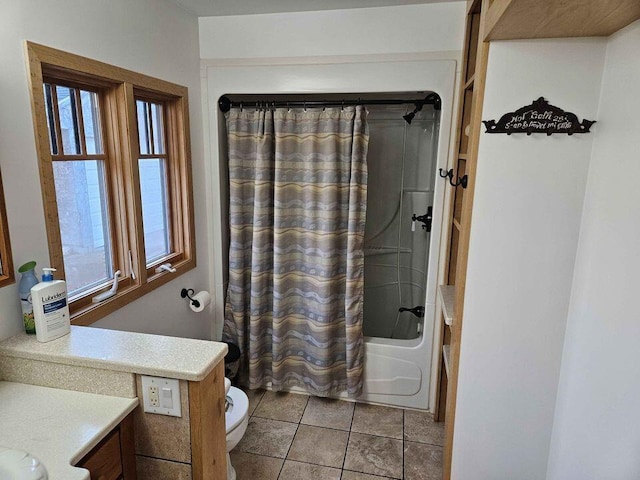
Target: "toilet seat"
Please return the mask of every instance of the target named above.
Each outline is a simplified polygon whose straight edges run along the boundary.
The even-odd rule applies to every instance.
[[[225,415],[226,431],[227,435],[239,426],[248,416],[249,404],[247,395],[236,387],[231,387],[227,396],[231,399],[232,405],[230,405],[228,410]]]
[[[231,463],[229,452],[238,445],[247,430],[248,422],[249,401],[247,395],[241,390],[235,387],[231,387],[226,394],[228,405],[225,413],[226,435],[226,448],[227,454],[226,458],[227,464],[227,480],[237,480],[236,472]]]

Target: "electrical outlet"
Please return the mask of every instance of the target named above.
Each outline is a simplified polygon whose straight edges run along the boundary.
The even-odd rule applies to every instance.
[[[141,376],[142,388],[142,398],[143,408],[145,412],[171,416],[181,417],[180,386],[179,380],[166,378],[146,376]]]
[[[149,403],[154,407],[159,407],[160,405],[159,394],[159,390],[158,386],[153,385],[155,386],[149,386],[148,390],[149,396]]]

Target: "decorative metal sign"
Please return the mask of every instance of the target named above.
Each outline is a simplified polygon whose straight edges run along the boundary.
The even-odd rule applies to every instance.
[[[525,133],[529,136],[533,133],[544,133],[548,135],[555,133],[565,133],[569,135],[576,133],[588,133],[591,126],[597,122],[585,119],[580,123],[576,115],[549,104],[544,98],[540,97],[531,104],[509,113],[503,115],[496,124],[496,120],[483,121],[486,128],[486,133],[505,133],[509,135],[513,133]]]

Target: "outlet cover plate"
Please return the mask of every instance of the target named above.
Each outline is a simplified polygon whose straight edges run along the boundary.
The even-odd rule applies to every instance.
[[[181,417],[180,386],[179,380],[159,377],[141,375],[142,391],[142,399],[144,412],[163,415]],[[159,401],[161,403],[157,406],[152,405],[150,390],[151,387],[157,387],[159,394]],[[162,391],[168,387],[171,391],[171,409],[165,406],[166,399],[163,398]]]

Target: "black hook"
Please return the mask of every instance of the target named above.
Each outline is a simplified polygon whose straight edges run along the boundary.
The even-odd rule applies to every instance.
[[[200,307],[200,302],[191,297],[196,293],[193,289],[189,289],[183,288],[181,291],[181,297],[184,298],[188,298],[191,302],[192,305],[196,308]]]
[[[458,179],[456,183],[452,183],[452,177],[449,178],[449,182],[451,186],[455,187],[460,186],[464,189],[468,188],[467,187],[468,181],[468,177],[466,174],[461,177],[458,177]]]
[[[450,169],[444,174],[443,175],[444,169],[440,168],[439,171],[439,176],[442,178],[453,178],[453,169]]]
[[[444,171],[441,167],[439,170],[439,176],[442,178],[448,178],[449,182],[452,187],[462,186],[463,189],[466,189],[468,184],[468,177],[466,174],[458,178],[455,184],[453,181],[454,176],[453,169],[450,169],[443,174]]]

